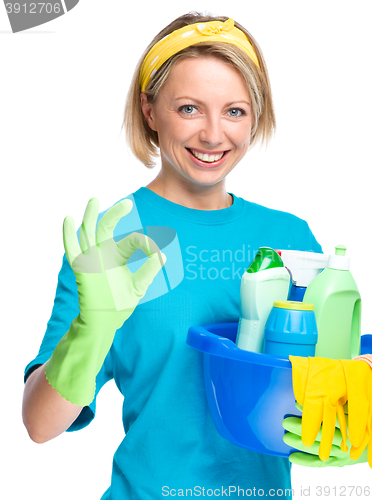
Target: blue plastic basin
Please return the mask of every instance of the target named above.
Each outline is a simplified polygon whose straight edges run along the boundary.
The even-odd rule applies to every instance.
[[[285,431],[282,426],[283,419],[290,415],[301,416],[301,412],[296,407],[293,393],[291,364],[289,360],[265,354],[255,353],[239,349],[235,343],[238,325],[237,323],[229,323],[209,324],[188,329],[187,344],[203,353],[204,381],[208,403],[214,423],[221,436],[236,445],[256,452],[283,457],[287,457],[294,449],[286,445],[282,439]],[[372,352],[372,335],[362,335],[361,353]]]

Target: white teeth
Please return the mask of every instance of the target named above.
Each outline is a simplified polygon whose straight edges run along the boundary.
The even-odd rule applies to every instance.
[[[211,155],[200,153],[196,151],[191,149],[192,154],[197,158],[203,161],[208,162],[213,162],[217,161],[223,157],[224,153],[217,155]]]

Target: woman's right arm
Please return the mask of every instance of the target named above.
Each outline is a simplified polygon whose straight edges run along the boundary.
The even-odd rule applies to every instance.
[[[84,406],[88,406],[93,401],[96,390],[96,378],[112,345],[115,333],[131,315],[151,283],[166,261],[165,257],[152,239],[135,231],[116,243],[113,236],[113,231],[119,220],[130,212],[134,203],[126,198],[112,207],[105,213],[97,225],[99,206],[98,199],[92,198],[88,203],[81,228],[82,236],[78,241],[73,218],[66,217],[63,224],[63,236],[66,258],[75,276],[78,295],[75,305],[79,304],[79,313],[72,321],[69,329],[55,347],[50,359],[31,373],[25,384],[23,403],[23,421],[32,440],[38,443],[43,443],[63,433],[75,420]],[[148,258],[144,264],[133,274],[127,267],[127,262],[137,249],[141,249]],[[66,319],[59,325],[59,330],[66,331]],[[74,314],[70,311],[69,318]]]
[[[23,422],[31,439],[38,444],[44,443],[56,437],[66,431],[79,415],[83,407],[75,405],[64,398],[50,385],[45,375],[45,364],[32,371],[27,380],[24,389],[22,411]]]

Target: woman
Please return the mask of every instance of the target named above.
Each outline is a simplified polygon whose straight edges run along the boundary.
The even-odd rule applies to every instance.
[[[94,199],[88,203],[80,233],[80,248],[77,242],[72,218],[64,220],[65,255],[59,276],[54,308],[38,356],[26,366],[23,418],[31,439],[42,443],[64,432],[81,429],[94,418],[97,392],[112,377],[124,397],[123,423],[126,436],[114,455],[111,485],[102,499],[152,499],[187,494],[238,497],[240,490],[262,490],[273,498],[284,495],[278,490],[290,489],[290,464],[287,459],[257,454],[233,445],[219,435],[211,419],[205,396],[200,353],[186,345],[188,327],[207,323],[237,321],[239,314],[239,289],[242,275],[260,246],[322,252],[306,222],[290,214],[269,209],[226,192],[225,178],[244,156],[251,145],[269,139],[275,127],[269,80],[263,56],[253,37],[241,25],[226,17],[213,18],[191,13],[177,19],[157,35],[146,50],[135,72],[125,109],[125,125],[129,143],[135,155],[150,169],[159,147],[162,168],[154,180],[98,216],[98,202]],[[136,249],[141,249],[149,258],[136,275],[129,274],[126,263]]]

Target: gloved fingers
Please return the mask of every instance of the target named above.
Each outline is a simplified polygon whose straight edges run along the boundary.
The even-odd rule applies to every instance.
[[[311,446],[315,441],[317,436],[320,429],[323,418],[324,408],[324,403],[323,399],[313,400],[307,397],[305,401],[303,409],[302,422],[302,440],[305,446]]]
[[[348,398],[349,426],[349,437],[350,441],[356,448],[360,447],[364,439],[365,433],[367,428],[370,408],[370,399],[371,369],[369,365],[363,361],[357,360],[341,360],[346,378]]]
[[[292,376],[293,390],[296,401],[303,406],[304,403],[306,388],[308,378],[309,362],[309,358],[289,355],[289,359],[292,364]]]
[[[322,461],[318,456],[314,455],[309,455],[306,453],[296,452],[289,455],[289,461],[294,464],[303,466],[312,467],[340,467],[351,464],[347,458],[330,457],[327,461]]]
[[[343,406],[343,410],[345,415],[348,415],[348,401],[346,401],[346,402]]]
[[[302,421],[301,417],[288,417],[283,420],[282,424],[283,428],[291,433],[296,435],[301,436]],[[336,427],[333,439],[332,444],[340,448],[343,440],[343,437],[340,430]],[[322,433],[322,427],[317,435],[315,443],[320,444]],[[347,438],[346,445],[351,446],[349,441]]]
[[[343,406],[342,402],[338,401],[337,404],[337,418],[335,426],[338,422],[341,433],[343,437],[341,445],[341,449],[345,452],[349,450],[346,444],[347,438],[347,429],[346,418],[343,410]]]
[[[350,453],[351,458],[355,460],[358,459],[369,444],[370,443],[372,444],[371,438],[368,431],[366,431],[364,438],[362,442],[359,446],[352,445]]]
[[[348,429],[348,420],[347,409],[347,405],[343,405],[343,414],[345,419],[346,429]],[[336,417],[336,428],[339,428],[340,430],[340,424],[339,419],[337,414]],[[346,409],[346,413],[345,411]]]
[[[147,289],[157,274],[166,262],[166,256],[159,251],[159,254],[156,253],[150,256],[147,260],[132,276],[133,282],[137,295],[142,297],[146,292]]]
[[[131,200],[125,199],[116,204],[107,211],[100,220],[97,227],[96,236],[96,243],[101,243],[105,241],[113,238],[113,232],[115,227],[121,218],[128,214],[132,210],[133,204]]]
[[[327,461],[321,461],[317,456],[299,452],[295,452],[289,455],[289,459],[291,463],[304,466],[313,467],[341,467],[350,465],[354,465],[367,462],[367,450],[365,450],[359,459],[354,461],[348,455],[344,453],[342,457],[331,456]]]
[[[85,210],[82,223],[80,230],[80,248],[83,253],[91,247],[95,246],[96,240],[95,236],[97,219],[99,211],[99,202],[97,198],[91,198],[88,203]]]
[[[357,448],[361,447],[365,439],[367,427],[366,423],[367,419],[364,411],[362,410],[356,414],[354,410],[349,401],[350,414],[349,412],[349,427],[348,425],[349,433],[349,438],[354,447]]]
[[[318,455],[319,445],[319,443],[315,442],[315,443],[308,447],[304,445],[302,441],[300,436],[291,432],[288,432],[284,434],[283,438],[283,442],[292,448],[314,455]]]
[[[327,464],[320,460],[318,456],[314,455],[310,455],[306,453],[299,452],[295,452],[289,455],[289,461],[293,464],[302,466],[313,467],[325,467],[328,465]]]
[[[345,414],[345,404],[343,407],[344,414],[346,426],[347,430],[348,428],[348,416],[349,415]],[[340,423],[339,423],[337,415],[336,414],[337,419],[336,420],[336,427],[339,428],[340,428]]]
[[[320,443],[321,442],[317,441],[309,447],[304,445],[300,436],[291,432],[287,432],[283,437],[283,442],[292,448],[319,457],[319,451]],[[343,458],[348,455],[343,452],[338,445],[332,445],[330,451],[330,456],[336,458]]]
[[[352,463],[364,463],[368,462],[371,468],[372,468],[372,460],[370,460],[370,448],[372,448],[372,445],[365,447],[361,452],[362,447],[359,448],[358,451],[354,450],[352,446],[350,453],[350,458],[352,459]]]
[[[81,251],[80,247],[75,228],[74,219],[70,216],[66,216],[63,222],[63,240],[65,252],[68,261],[71,267],[73,262],[77,256],[81,255]]]
[[[323,417],[322,434],[321,441],[319,449],[319,458],[324,461],[329,458],[332,445],[333,438],[336,426],[336,409],[330,404],[328,400],[324,400],[324,404],[323,406],[324,410]]]
[[[368,444],[368,454],[367,456],[369,465],[372,469],[372,414],[369,415],[368,427],[367,432],[370,438],[370,440]]]
[[[155,242],[150,238],[146,235],[137,232],[133,232],[123,239],[116,243],[117,248],[119,249],[124,260],[128,261],[131,256],[137,249],[141,249],[145,254],[146,256],[150,257],[156,254],[160,256],[161,253],[159,248]]]
[[[296,401],[295,400],[295,405],[298,410],[302,412],[303,412],[303,405],[301,405]]]
[[[282,425],[284,429],[299,436],[301,436],[301,427],[302,421],[301,417],[299,417],[292,416],[286,418],[282,421]]]

